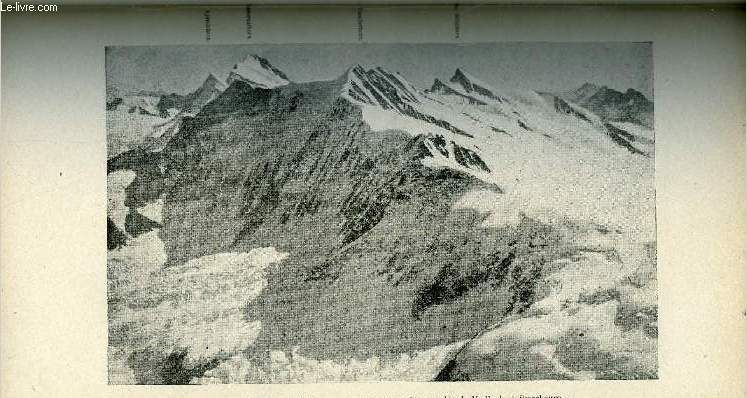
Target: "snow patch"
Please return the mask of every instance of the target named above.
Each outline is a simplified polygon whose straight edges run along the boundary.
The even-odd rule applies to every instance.
[[[137,208],[138,212],[149,219],[158,223],[162,225],[162,217],[163,203],[164,205],[163,199],[159,199],[152,202],[148,202],[145,206]]]
[[[126,196],[125,190],[134,180],[136,176],[135,172],[131,170],[118,170],[107,174],[107,215],[122,232],[125,232],[125,219],[130,209],[124,203]]]

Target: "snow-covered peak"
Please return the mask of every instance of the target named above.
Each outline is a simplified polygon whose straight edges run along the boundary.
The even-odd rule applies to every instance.
[[[486,89],[491,87],[489,85],[483,82],[474,76],[464,71],[461,68],[457,68],[454,74],[450,80],[452,82],[458,82],[462,84],[467,88],[468,88],[474,84],[481,86]]]
[[[389,71],[381,67],[377,67],[367,70],[360,65],[356,65],[348,69],[345,76],[346,80],[341,95],[357,103],[377,106],[386,109],[394,109],[402,111],[408,108],[407,104],[420,102],[421,95],[414,86],[398,73]]]
[[[283,86],[289,84],[287,76],[281,71],[270,64],[266,59],[254,54],[250,54],[242,61],[233,67],[227,79],[227,84],[230,84],[237,80],[245,82],[256,88],[264,88],[268,89]]]

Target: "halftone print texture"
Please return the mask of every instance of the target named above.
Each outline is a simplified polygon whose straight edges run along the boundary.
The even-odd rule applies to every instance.
[[[657,295],[652,60],[651,43],[504,43],[467,45],[424,44],[113,47],[106,48],[108,177],[108,383],[114,384],[293,383],[355,381],[460,381],[548,379],[657,379]]]

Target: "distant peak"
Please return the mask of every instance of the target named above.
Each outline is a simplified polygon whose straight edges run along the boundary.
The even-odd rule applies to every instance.
[[[638,98],[647,99],[645,95],[639,91],[635,89],[631,88],[626,89],[624,92],[611,88],[605,85],[598,89],[597,92],[601,95],[610,95],[630,97]]]
[[[639,91],[636,90],[632,88],[628,88],[626,91],[627,96],[628,95],[643,96],[643,94]]]
[[[288,76],[282,71],[273,66],[267,59],[255,54],[249,54],[239,63],[235,64],[230,73],[226,83],[230,84],[235,80],[240,80],[250,84],[254,87],[265,88],[273,88],[289,84]]]
[[[628,97],[638,101],[645,102],[650,102],[649,98],[646,95],[639,91],[632,88],[630,88],[626,91],[625,95]]]
[[[569,92],[570,97],[573,101],[578,102],[582,102],[600,92],[602,92],[602,88],[598,85],[588,82],[586,82],[578,88],[574,90]]]
[[[471,79],[459,68],[457,68],[452,76],[449,80],[450,82],[454,83],[454,82],[462,84],[462,85],[471,86]]]
[[[600,86],[597,85],[589,82],[586,82],[577,90],[582,91],[595,91],[600,89]]]
[[[486,88],[490,86],[487,83],[483,82],[479,79],[473,75],[467,72],[461,68],[457,68],[454,73],[450,81],[459,80],[466,80],[474,84],[476,84]]]
[[[429,90],[431,92],[436,92],[440,90],[451,91],[453,91],[444,83],[439,79],[435,78]]]

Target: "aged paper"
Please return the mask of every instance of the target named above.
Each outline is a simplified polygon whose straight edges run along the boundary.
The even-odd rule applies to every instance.
[[[744,34],[736,10],[553,9],[490,7],[256,7],[71,9],[52,14],[4,14],[3,42],[2,311],[2,387],[4,396],[49,395],[134,396],[154,394],[324,396],[341,389],[351,396],[669,396],[738,395],[744,392],[744,52],[735,38]],[[133,384],[217,384],[225,386],[138,387]],[[665,14],[672,25],[655,23]]]

